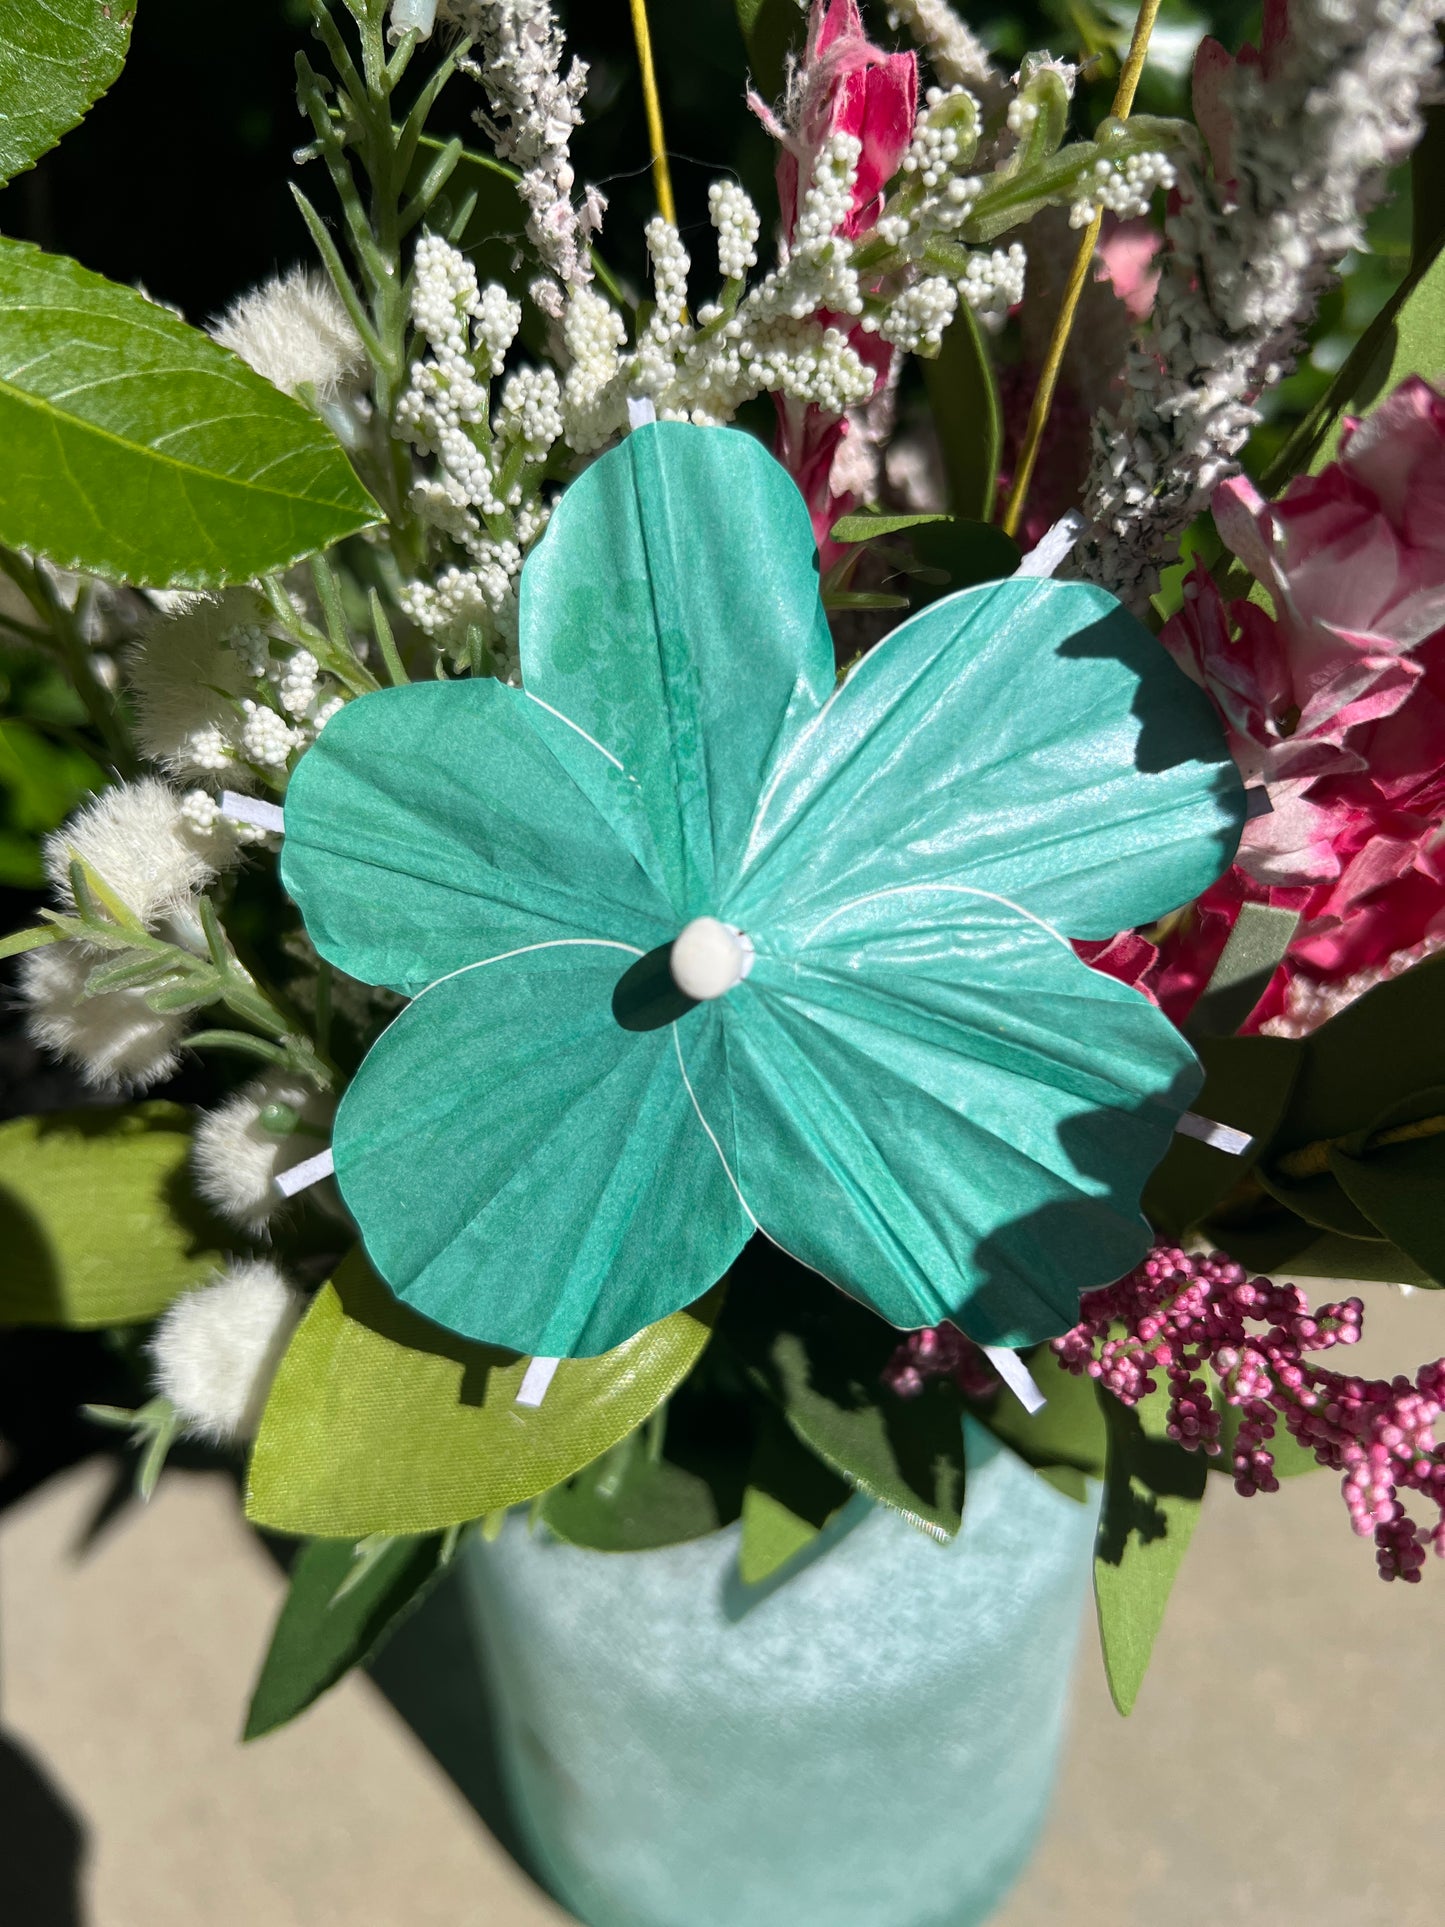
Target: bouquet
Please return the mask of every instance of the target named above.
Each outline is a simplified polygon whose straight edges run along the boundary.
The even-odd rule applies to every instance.
[[[1259,45],[1200,40],[1187,73],[1155,56],[1157,4],[1067,56],[991,49],[941,0],[903,0],[865,20],[855,0],[739,0],[739,126],[771,163],[756,192],[721,172],[680,226],[645,8],[633,6],[653,168],[644,279],[572,154],[589,87],[548,0],[309,0],[296,204],[315,253],[201,326],[68,258],[0,238],[0,624],[12,705],[3,740],[11,881],[47,892],[4,943],[27,1032],[74,1073],[68,1103],[0,1126],[0,1191],[12,1237],[0,1323],[105,1332],[112,1394],[88,1416],[130,1434],[147,1496],[178,1439],[243,1463],[246,1516],[295,1542],[291,1592],[250,1713],[252,1736],[301,1712],[514,1507],[568,1545],[637,1554],[732,1527],[745,1588],[786,1579],[858,1492],[944,1542],[965,1516],[964,1414],[1080,1505],[1102,1488],[1095,1594],[1113,1697],[1129,1711],[1212,1468],[1247,1497],[1324,1466],[1385,1579],[1414,1583],[1445,1546],[1445,1359],[1382,1382],[1325,1356],[1359,1338],[1371,1290],[1445,1283],[1445,866],[1445,342],[1433,143],[1420,143],[1443,10],[1425,0],[1266,0]],[[131,15],[79,0],[33,19],[0,58],[3,177],[19,174],[75,124],[122,69]],[[1414,170],[1414,237],[1397,276],[1358,263]],[[1367,327],[1340,319],[1344,271],[1378,300]]]

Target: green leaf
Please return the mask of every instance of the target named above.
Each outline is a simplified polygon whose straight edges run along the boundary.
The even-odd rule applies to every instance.
[[[568,1482],[547,1493],[538,1507],[541,1520],[555,1536],[572,1545],[610,1553],[641,1551],[698,1539],[714,1532],[737,1516],[741,1495],[741,1468],[678,1462],[670,1455],[654,1455],[644,1427],[634,1432]]]
[[[787,58],[801,40],[806,17],[793,0],[735,0],[737,18],[742,32],[753,81],[760,94],[769,102],[777,100],[783,92]]]
[[[133,290],[117,286],[62,257],[45,255],[28,244],[0,238],[0,446],[0,541],[47,556],[54,562],[141,585],[211,588],[281,568],[381,518],[329,428],[207,337]]]
[[[1095,1596],[1103,1657],[1111,1695],[1120,1714],[1128,1715],[1137,1699],[1173,1583],[1195,1526],[1207,1476],[1207,1462],[1203,1453],[1188,1453],[1163,1434],[1167,1393],[1161,1389],[1134,1409],[1123,1407],[1109,1392],[1098,1392],[1108,1432],[1108,1456],[1103,1504],[1095,1550]]]
[[[1029,1354],[1027,1367],[1047,1402],[1039,1412],[1029,1415],[1018,1399],[1004,1390],[988,1407],[971,1406],[972,1415],[1028,1464],[1040,1470],[1066,1468],[1093,1477],[1102,1477],[1106,1460],[1106,1429],[1091,1378],[1066,1372],[1051,1349],[1043,1345]]]
[[[950,1539],[960,1527],[964,1485],[961,1401],[951,1383],[934,1380],[917,1399],[902,1400],[885,1388],[881,1376],[901,1335],[871,1312],[759,1237],[735,1265],[721,1329],[755,1383],[772,1399],[800,1441],[848,1484],[893,1508],[934,1539]]]
[[[984,522],[950,519],[946,523],[918,528],[911,537],[916,560],[933,573],[933,580],[917,576],[910,585],[912,606],[917,609],[947,594],[1013,575],[1022,555],[1018,544],[1000,528]]]
[[[921,362],[931,412],[941,448],[951,508],[958,517],[987,522],[995,511],[1002,436],[1002,416],[991,358],[976,320],[966,302],[960,301],[955,319],[945,332],[939,355]]]
[[[1143,1201],[1146,1216],[1161,1234],[1176,1238],[1211,1214],[1248,1172],[1277,1129],[1302,1062],[1301,1046],[1293,1040],[1255,1036],[1244,1038],[1204,1038],[1196,1046],[1207,1078],[1192,1108],[1200,1115],[1251,1133],[1255,1146],[1242,1159],[1179,1133],[1146,1186]]]
[[[20,930],[0,940],[0,961],[65,939],[67,932],[51,923]]]
[[[833,541],[845,544],[854,544],[930,524],[945,524],[952,521],[953,517],[942,513],[908,513],[892,514],[875,511],[866,511],[842,516],[831,526],[830,537]]]
[[[1264,993],[1287,950],[1300,920],[1297,912],[1262,904],[1244,903],[1208,983],[1184,1027],[1191,1040],[1230,1037],[1246,1021]]]
[[[851,1496],[851,1488],[805,1446],[779,1415],[764,1409],[754,1445],[742,1500],[739,1569],[743,1583],[752,1586],[772,1578],[812,1543]]]
[[[68,0],[62,5],[40,3],[36,0],[0,0],[0,185],[30,166],[76,124],[119,75],[127,53],[135,8],[118,0]]]
[[[1351,1237],[1321,1230],[1266,1196],[1257,1206],[1239,1215],[1219,1216],[1205,1227],[1211,1241],[1244,1266],[1260,1273],[1282,1272],[1305,1278],[1393,1283],[1429,1286],[1435,1282],[1395,1246],[1384,1239]]]
[[[87,1109],[21,1118],[0,1125],[0,1241],[6,1256],[0,1271],[0,1324],[53,1325],[84,1329],[141,1322],[154,1317],[182,1291],[203,1281],[223,1260],[232,1235],[204,1213],[194,1200],[187,1169],[191,1140],[191,1117],[180,1105],[155,1101],[123,1107]]]
[[[8,819],[16,828],[39,834],[57,827],[86,795],[104,785],[105,772],[85,750],[66,744],[58,744],[30,725],[13,717],[0,720],[0,786],[6,793]]]
[[[357,1250],[318,1294],[285,1354],[268,1399],[249,1469],[247,1516],[275,1530],[330,1538],[426,1532],[471,1520],[536,1496],[573,1475],[638,1426],[685,1378],[708,1342],[717,1307],[717,1292],[598,1357],[562,1361],[539,1409],[515,1405],[527,1361],[454,1336],[400,1304],[378,1280]]]
[[[404,1615],[418,1605],[440,1573],[440,1537],[394,1539],[356,1573],[360,1548],[351,1541],[319,1540],[306,1546],[295,1561],[287,1594],[249,1706],[242,1738],[249,1741],[279,1728],[298,1715],[355,1666],[370,1658]]]
[[[1323,1229],[1361,1240],[1386,1235],[1344,1186],[1330,1162],[1333,1141],[1369,1135],[1381,1119],[1403,1124],[1438,1112],[1445,1079],[1445,959],[1432,958],[1367,993],[1303,1040],[1300,1071],[1283,1118],[1258,1163],[1258,1175],[1269,1192],[1298,1216]],[[1360,1145],[1335,1146],[1349,1156],[1359,1157]]]
[[[1330,1172],[1352,1204],[1358,1208],[1376,1232],[1383,1235],[1435,1282],[1445,1284],[1445,1138],[1445,1134],[1381,1143],[1376,1135],[1424,1116],[1437,1117],[1445,1113],[1445,1087],[1418,1092],[1372,1121],[1360,1140],[1348,1147],[1336,1146],[1329,1154]]]

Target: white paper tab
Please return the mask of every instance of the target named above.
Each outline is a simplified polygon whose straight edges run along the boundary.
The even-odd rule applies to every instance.
[[[1254,1141],[1250,1134],[1203,1117],[1187,1110],[1175,1126],[1176,1133],[1190,1137],[1234,1156],[1246,1155]]]
[[[648,396],[629,396],[627,402],[629,427],[633,429],[657,421],[654,401]]]
[[[1024,555],[1015,572],[1016,577],[1052,577],[1087,531],[1090,525],[1082,513],[1072,509],[1048,529],[1034,548]]]
[[[1047,1402],[1025,1365],[1016,1352],[1009,1348],[980,1344],[980,1348],[1009,1389],[1018,1399],[1030,1415],[1036,1414]]]
[[[333,1151],[329,1148],[277,1174],[274,1180],[275,1187],[285,1196],[291,1197],[332,1175],[334,1170]]]
[[[263,800],[223,790],[219,805],[221,814],[231,820],[245,823],[272,833],[285,835],[284,812],[281,807]]]
[[[533,1357],[527,1367],[522,1384],[514,1401],[516,1405],[533,1409],[540,1407],[561,1361],[555,1357]]]

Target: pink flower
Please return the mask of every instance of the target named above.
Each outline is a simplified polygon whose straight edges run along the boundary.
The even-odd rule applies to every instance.
[[[832,135],[856,137],[862,149],[848,212],[834,232],[852,240],[872,227],[881,211],[886,186],[899,169],[912,137],[917,107],[917,61],[912,53],[890,54],[867,40],[856,0],[813,0],[804,52],[790,82],[781,121],[753,94],[749,104],[780,145],[776,174],[784,240],[791,243],[821,148]],[[858,505],[859,496],[848,484],[847,471],[861,466],[839,459],[847,436],[868,433],[862,420],[850,421],[779,395],[776,452],[807,500],[824,569],[846,552],[827,538],[834,522]],[[876,372],[874,396],[885,391],[895,357],[877,335],[851,326],[848,342]],[[824,311],[816,318],[824,324],[841,325],[841,318]]]
[[[889,54],[867,40],[856,0],[813,0],[803,58],[795,71],[785,105],[786,125],[780,126],[764,108],[761,116],[784,148],[777,164],[777,183],[785,238],[791,241],[820,149],[830,136],[841,133],[858,138],[862,147],[850,212],[837,231],[851,239],[870,228],[881,211],[884,188],[898,170],[912,137],[917,105],[917,63],[914,53]]]
[[[1163,245],[1162,233],[1147,216],[1121,221],[1107,214],[1097,250],[1096,279],[1107,281],[1134,321],[1143,321],[1151,313],[1160,276],[1159,258]]]

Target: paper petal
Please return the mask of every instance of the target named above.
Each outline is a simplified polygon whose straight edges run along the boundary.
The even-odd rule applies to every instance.
[[[333,1134],[337,1182],[377,1270],[404,1303],[460,1335],[538,1356],[593,1356],[694,1301],[725,1272],[752,1229],[714,1147],[703,1132],[680,1069],[671,1025],[643,1031],[625,1029],[613,1015],[612,993],[634,957],[625,948],[567,941],[465,970],[418,996],[375,1044],[339,1107]],[[691,1076],[731,1145],[719,1023],[710,1006],[687,1014]]]
[[[948,597],[901,626],[862,661],[824,712],[794,741],[752,830],[743,882],[719,914],[755,933],[786,932],[790,940],[849,899],[906,883],[963,882],[1003,894],[1075,938],[1102,938],[1153,919],[1196,896],[1229,864],[1245,817],[1242,788],[1208,699],[1175,666],[1157,641],[1104,592],[1083,584],[1015,579]]]
[[[663,422],[637,429],[568,488],[523,573],[520,610],[523,683],[530,693],[559,710],[619,760],[638,786],[680,922],[717,909],[778,752],[817,711],[834,687],[834,654],[819,597],[815,547],[805,504],[790,478],[756,441],[739,431]],[[577,780],[590,787],[599,773],[577,739]]]
[[[869,904],[835,918],[794,956],[760,953],[750,977],[723,1001],[741,1194],[764,1230],[788,1251],[902,1328],[955,1319],[977,1341],[1014,1346],[1058,1333],[1076,1320],[1079,1291],[1117,1278],[1142,1256],[1150,1236],[1139,1211],[1139,1193],[1201,1081],[1196,1059],[1172,1025],[1136,991],[1089,969],[1053,934],[1009,907],[966,892],[919,888],[893,901],[884,925]]]
[[[602,936],[648,947],[676,934],[671,913],[614,828],[631,806],[625,777],[583,742],[568,754],[596,762],[593,785],[584,790],[555,747],[576,734],[517,691],[487,679],[455,683],[419,683],[362,697],[334,716],[298,765],[287,794],[281,874],[321,955],[354,978],[414,994],[448,972],[505,950],[562,936]]]

